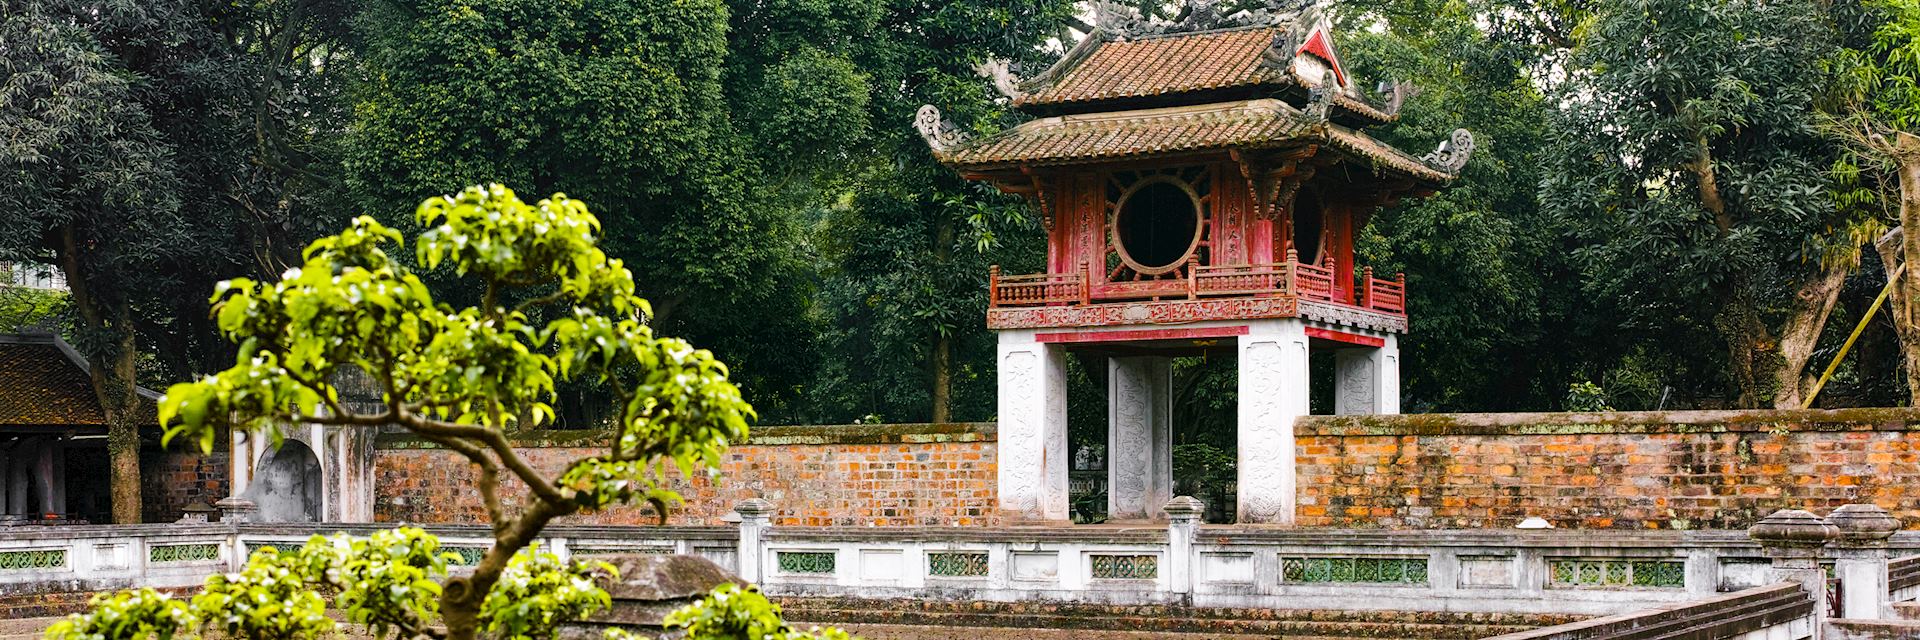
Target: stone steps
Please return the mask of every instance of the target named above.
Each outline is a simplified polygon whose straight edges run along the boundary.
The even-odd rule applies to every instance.
[[[1891,604],[1895,613],[1899,618],[1909,620],[1920,620],[1920,601],[1910,601]]]
[[[1004,636],[997,630],[1012,629],[1077,632],[1079,637],[1126,637],[1132,633],[1173,636],[1194,635],[1209,637],[1470,640],[1526,630],[1564,621],[1561,617],[1490,616],[1482,614],[1246,609],[1205,609],[1162,607],[1109,607],[1023,603],[965,603],[944,608],[941,603],[876,600],[857,607],[841,599],[822,604],[783,598],[783,609],[788,620],[798,625],[833,625],[852,629],[887,628],[891,633],[874,636],[891,639],[892,635],[933,640],[946,638],[976,640],[983,636],[1006,640],[1020,636]]]
[[[980,640],[985,637],[995,640],[1268,640],[1273,636],[1212,633],[1173,633],[1154,631],[1079,630],[1059,629],[991,627],[945,627],[918,625],[859,624],[843,628],[865,640]],[[1287,640],[1351,640],[1348,638],[1317,636],[1287,636]]]

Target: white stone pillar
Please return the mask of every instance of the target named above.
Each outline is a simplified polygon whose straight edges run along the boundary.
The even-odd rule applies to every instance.
[[[1195,554],[1193,548],[1204,512],[1204,504],[1190,496],[1180,496],[1169,501],[1162,507],[1169,520],[1167,567],[1169,579],[1168,590],[1175,593],[1192,593]]]
[[[735,573],[748,583],[759,583],[763,578],[762,563],[765,555],[763,542],[765,534],[771,527],[771,517],[777,508],[772,503],[760,498],[749,498],[736,504],[734,510],[740,517]]]
[[[1010,523],[1065,523],[1070,521],[1068,490],[1069,452],[1067,434],[1064,352],[1057,346],[1038,342],[1031,330],[1000,330],[996,361],[998,372],[998,499],[1002,517]]]
[[[1107,458],[1108,476],[1108,516],[1110,521],[1156,521],[1164,519],[1162,508],[1172,498],[1171,423],[1171,361],[1164,357],[1117,357],[1108,359],[1108,388],[1109,424]]]
[[[250,484],[252,460],[250,456],[252,450],[250,442],[251,436],[248,431],[239,429],[230,430],[230,440],[229,444],[231,469],[230,488],[229,492],[231,496],[237,496],[243,494]]]
[[[1394,336],[1388,334],[1382,347],[1340,349],[1335,352],[1336,385],[1335,394],[1335,413],[1342,415],[1396,414],[1400,412],[1399,377],[1397,343]]]
[[[1238,451],[1237,522],[1244,524],[1293,524],[1295,514],[1295,470],[1294,421],[1309,412],[1308,387],[1308,340],[1303,322],[1297,319],[1253,321],[1247,334],[1238,337]]]
[[[1829,549],[1834,561],[1834,573],[1840,582],[1840,609],[1844,619],[1892,619],[1897,617],[1890,603],[1888,566],[1889,562],[1888,540],[1903,524],[1884,509],[1873,504],[1857,503],[1844,505],[1831,512],[1826,520],[1836,528],[1837,534]]]

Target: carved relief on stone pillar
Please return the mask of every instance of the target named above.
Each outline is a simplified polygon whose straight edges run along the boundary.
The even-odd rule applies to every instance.
[[[1377,388],[1381,359],[1374,349],[1344,349],[1336,352],[1336,392],[1335,413],[1342,415],[1362,415],[1379,413]]]
[[[1109,359],[1109,390],[1108,515],[1110,520],[1160,520],[1163,514],[1160,508],[1171,497],[1170,365],[1165,357],[1127,357]]]
[[[1011,522],[1064,521],[1068,519],[1064,365],[1056,349],[1042,344],[1012,340],[1003,332],[998,375],[999,421],[998,492],[1002,516]]]
[[[1036,517],[1040,515],[1044,444],[1041,431],[1039,355],[1032,351],[1017,351],[1005,354],[1000,367],[999,479],[1002,508],[1015,517]]]
[[[1307,348],[1304,326],[1296,320],[1275,320],[1239,340],[1239,419],[1238,522],[1245,524],[1291,524],[1294,518],[1295,458],[1293,420],[1307,412]]]

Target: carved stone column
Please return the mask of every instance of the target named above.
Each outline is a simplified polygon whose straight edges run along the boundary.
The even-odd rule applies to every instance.
[[[1839,599],[1842,617],[1852,619],[1889,619],[1894,617],[1889,600],[1887,541],[1901,526],[1901,522],[1886,510],[1874,504],[1846,504],[1830,513],[1827,519],[1839,532],[1829,551],[1834,556],[1834,572],[1840,583]]]
[[[31,452],[30,441],[23,438],[15,443],[8,455],[10,462],[7,471],[7,515],[23,519],[30,515],[28,503],[29,468],[31,464]]]
[[[760,498],[749,498],[736,504],[734,510],[740,517],[736,572],[745,582],[753,583],[762,580],[763,542],[764,536],[771,527],[771,519],[777,508],[770,502]]]
[[[1069,450],[1067,435],[1065,366],[1063,350],[1056,346],[1038,342],[1031,330],[1004,330],[1000,332],[996,361],[998,372],[998,495],[1000,514],[1008,523],[1040,523],[1063,524],[1070,522],[1068,491]]]
[[[1117,357],[1109,359],[1108,374],[1109,430],[1107,459],[1108,475],[1108,516],[1110,521],[1156,521],[1162,519],[1161,507],[1172,497],[1171,442],[1171,378],[1170,359],[1163,357]]]
[[[1399,414],[1399,379],[1397,341],[1393,335],[1387,335],[1383,347],[1342,349],[1335,352],[1336,374],[1335,413],[1343,415]]]
[[[1247,334],[1238,337],[1238,445],[1237,522],[1244,524],[1293,524],[1295,513],[1295,469],[1294,420],[1308,413],[1308,342],[1303,321],[1295,319],[1253,321]]]
[[[36,441],[34,474],[38,480],[38,495],[36,496],[37,512],[33,514],[37,518],[43,518],[47,515],[56,513],[55,491],[54,486],[58,477],[55,472],[55,453],[56,443],[50,438],[41,438]]]
[[[70,518],[67,495],[67,475],[66,452],[68,440],[64,435],[48,441],[51,464],[48,488],[49,504],[47,512],[57,514],[63,519]]]
[[[1163,504],[1162,511],[1169,517],[1168,560],[1169,590],[1175,593],[1192,593],[1194,556],[1193,548],[1205,509],[1202,502],[1190,496],[1179,496]]]

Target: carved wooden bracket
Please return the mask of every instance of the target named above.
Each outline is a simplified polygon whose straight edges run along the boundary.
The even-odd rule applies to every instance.
[[[1306,162],[1317,154],[1319,145],[1307,145],[1302,147],[1271,153],[1234,150],[1232,154],[1243,176],[1247,181],[1255,215],[1258,219],[1271,221],[1279,218],[1281,213],[1287,210],[1302,184],[1313,177],[1317,168],[1315,164]]]

